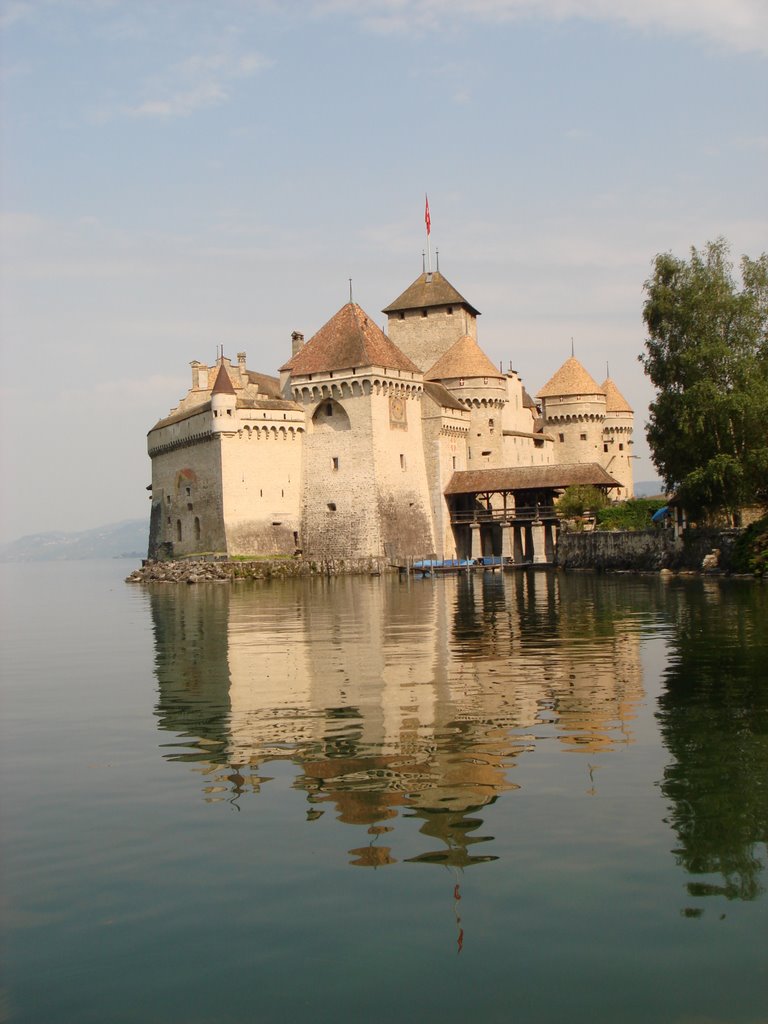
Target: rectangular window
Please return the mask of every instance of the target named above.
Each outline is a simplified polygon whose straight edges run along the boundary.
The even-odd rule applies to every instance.
[[[400,466],[403,471],[406,467],[406,458],[404,454],[400,454]]]
[[[607,453],[608,451],[608,444],[606,443],[604,443],[603,447],[604,453]]]
[[[558,438],[559,438],[559,442],[564,443],[565,438],[563,433],[559,433]]]
[[[580,440],[582,441],[586,441],[587,439],[587,434],[585,433],[581,433],[580,436]]]
[[[332,457],[332,467],[333,471],[338,471],[339,467],[339,458],[337,457]]]

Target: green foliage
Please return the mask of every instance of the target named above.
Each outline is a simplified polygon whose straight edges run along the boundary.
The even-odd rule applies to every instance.
[[[602,508],[608,504],[608,499],[603,491],[595,487],[583,485],[573,485],[566,489],[556,505],[563,516],[567,518],[581,516],[590,511],[595,511]]]
[[[596,518],[596,528],[603,530],[642,530],[652,528],[651,516],[666,504],[666,500],[662,498],[645,498],[643,499],[634,499],[610,505],[598,511]]]
[[[738,572],[743,572],[763,576],[768,575],[768,515],[760,520],[750,525],[739,538],[734,546],[733,559],[734,569]]]
[[[768,501],[768,255],[741,259],[741,291],[734,282],[727,243],[722,239],[708,243],[702,253],[692,248],[689,262],[667,253],[656,256],[653,274],[645,284],[646,299],[642,313],[649,333],[641,361],[657,391],[646,432],[654,460],[668,490],[675,490],[691,515],[724,510],[734,514],[742,506]]]

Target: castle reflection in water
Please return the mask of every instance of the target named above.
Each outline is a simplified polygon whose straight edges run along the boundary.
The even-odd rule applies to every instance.
[[[477,812],[514,786],[512,768],[544,738],[557,740],[567,750],[595,755],[632,742],[632,719],[643,692],[636,609],[623,616],[593,580],[530,570],[512,575],[457,576],[437,581],[384,578],[154,588],[151,595],[159,689],[157,712],[161,728],[177,735],[164,749],[167,757],[194,765],[206,800],[240,801],[268,783],[268,764],[279,759],[296,765],[294,786],[306,793],[309,820],[332,807],[340,822],[366,826],[374,838],[393,830],[399,815],[423,819],[421,833],[440,841],[436,850],[410,858],[460,867],[490,859],[472,849],[481,842]],[[378,840],[352,852],[354,864],[374,866],[393,862],[390,848]]]

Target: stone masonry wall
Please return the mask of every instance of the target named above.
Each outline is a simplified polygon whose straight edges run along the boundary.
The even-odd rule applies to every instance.
[[[299,544],[303,434],[293,429],[246,430],[222,438],[222,485],[226,526],[227,549],[228,554],[293,554]]]
[[[389,315],[387,334],[391,341],[415,363],[423,373],[428,370],[464,334],[476,339],[477,327],[476,318],[458,305],[451,307],[428,308],[426,317],[421,309],[405,311],[401,320],[399,311]],[[453,310],[450,314],[448,308]]]
[[[152,539],[158,544],[172,544],[175,555],[185,555],[203,551],[225,551],[225,544],[220,477],[221,468],[219,439],[209,434],[196,443],[178,447],[154,456],[152,463],[152,506],[159,505],[162,511],[154,513],[159,521]]]
[[[561,531],[557,542],[556,565],[565,569],[622,570],[655,571],[665,568],[676,570],[701,570],[704,557],[714,549],[720,549],[719,569],[730,572],[733,546],[739,531],[708,531],[692,532],[682,541],[675,541],[671,531],[658,529],[645,531],[597,531],[585,533]]]

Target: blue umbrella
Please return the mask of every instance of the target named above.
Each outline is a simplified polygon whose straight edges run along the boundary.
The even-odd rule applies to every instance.
[[[654,513],[651,518],[653,523],[661,523],[667,516],[671,514],[671,511],[668,506],[664,506]]]

